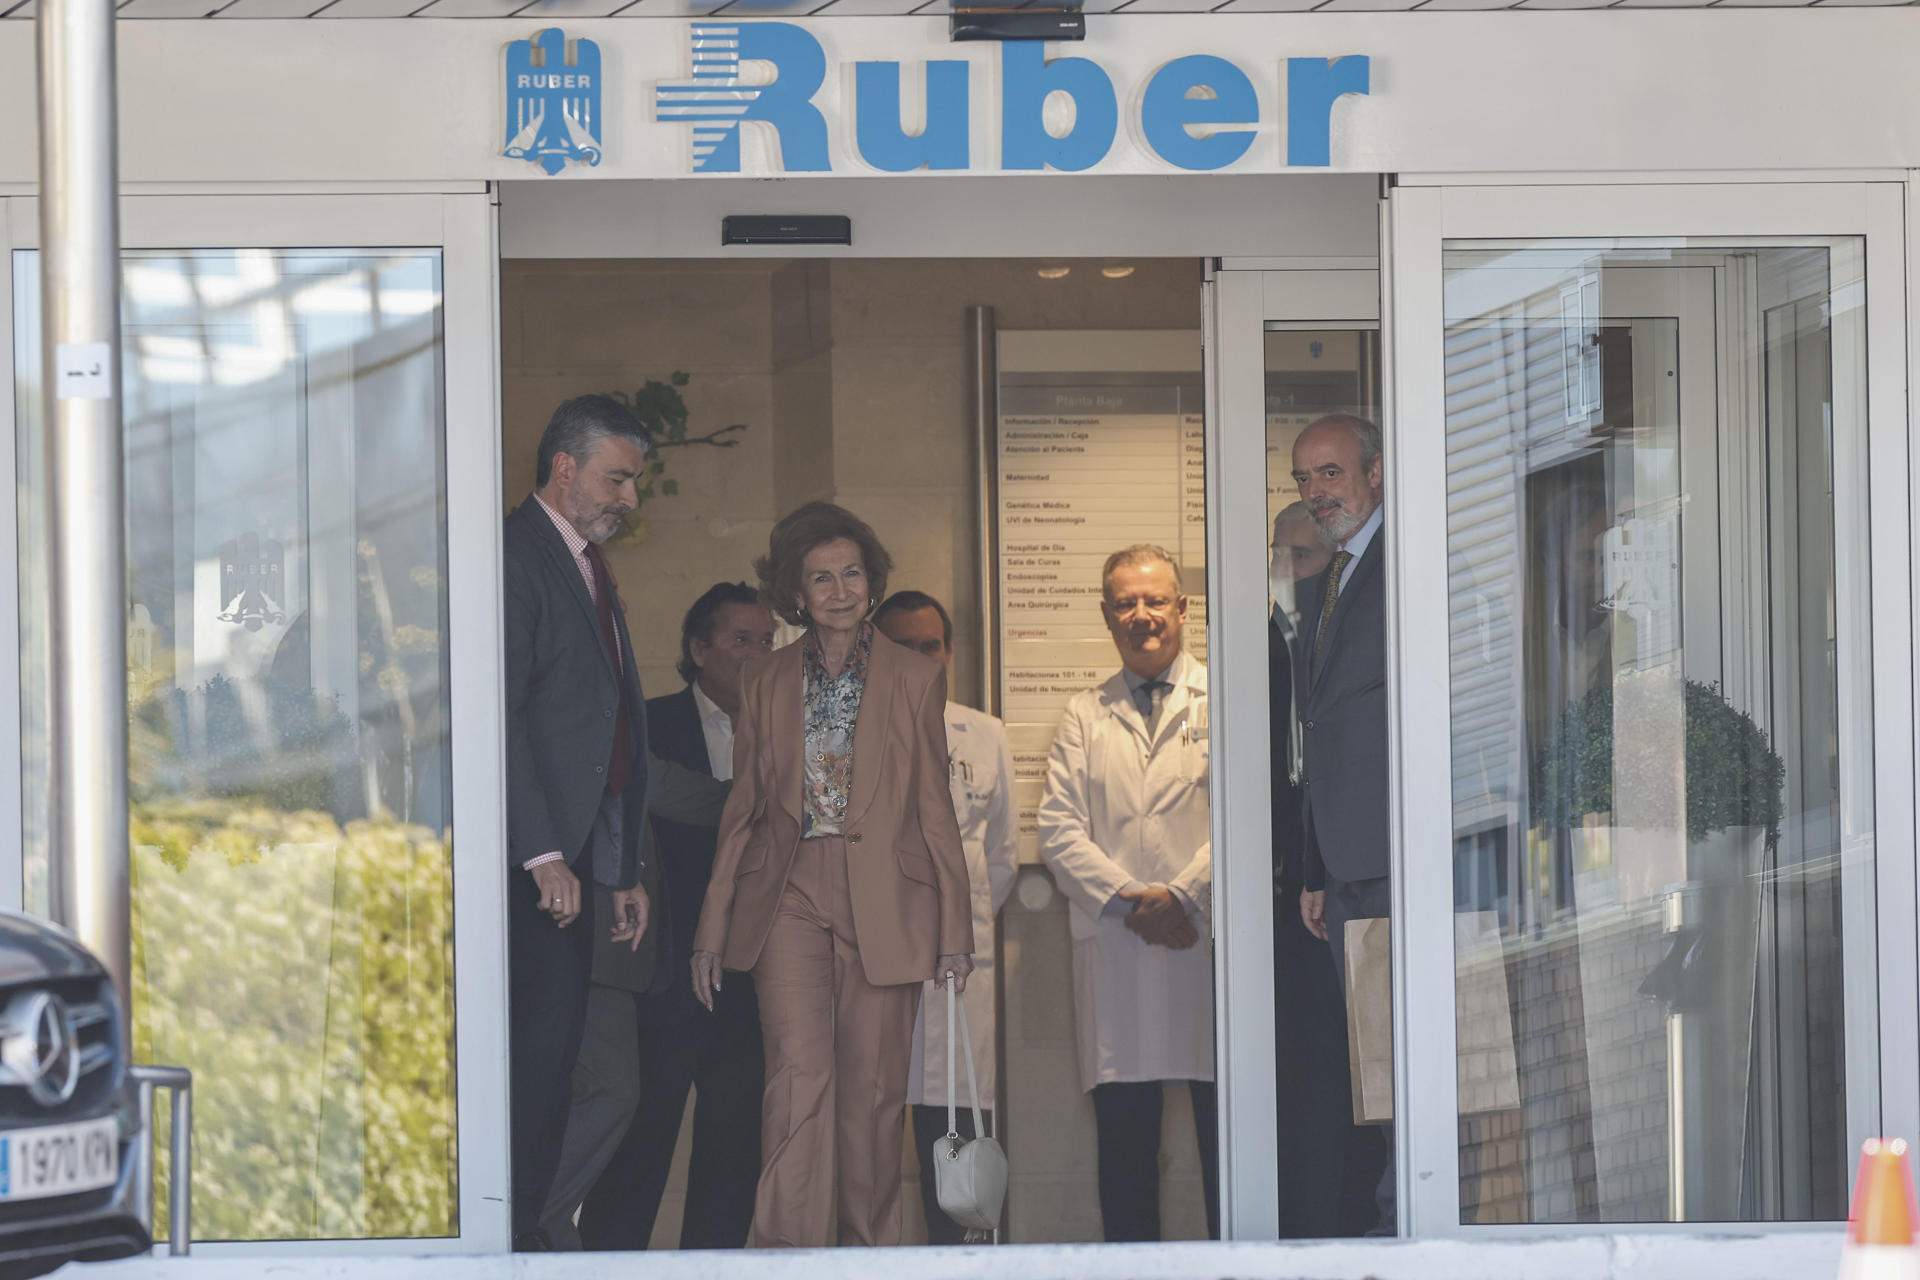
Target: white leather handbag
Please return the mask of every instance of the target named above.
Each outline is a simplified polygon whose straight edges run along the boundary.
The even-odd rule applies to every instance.
[[[946,1135],[936,1139],[932,1151],[938,1206],[957,1224],[967,1229],[967,1243],[988,1242],[999,1224],[1007,1186],[1008,1164],[1002,1148],[986,1131],[980,1105],[969,1024],[959,1013],[960,999],[949,976],[947,1020],[947,1076],[949,1087],[949,1126]],[[958,1135],[955,1063],[956,1021],[965,1045],[967,1070],[976,1138],[965,1140]]]

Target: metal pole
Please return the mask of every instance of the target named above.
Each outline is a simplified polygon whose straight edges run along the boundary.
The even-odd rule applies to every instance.
[[[991,715],[1001,714],[999,637],[998,424],[997,322],[994,307],[982,305],[967,306],[965,322],[972,383],[971,398],[975,452],[975,510],[980,592],[979,705]],[[1006,1039],[1002,1036],[995,1045],[996,1065],[994,1134],[1004,1149],[1008,1116]],[[991,994],[998,1016],[1004,1015],[1006,974],[1004,935],[996,920],[994,933],[995,983]],[[992,1233],[992,1243],[1000,1244],[1008,1221],[1008,1207],[1003,1203],[1001,1220]]]
[[[183,1070],[173,1086],[170,1175],[169,1247],[173,1256],[187,1256],[191,1248],[191,1166],[192,1096],[190,1075]]]
[[[171,1092],[171,1119],[168,1218],[168,1254],[175,1256],[189,1255],[191,1247],[192,1072],[180,1067],[135,1065],[129,1072],[137,1086],[142,1128],[134,1149],[136,1192],[144,1221],[151,1231],[153,1216],[153,1171],[156,1137],[153,1121],[155,1089],[164,1087]]]
[[[979,705],[990,714],[999,714],[999,613],[998,604],[997,331],[994,308],[975,304],[966,308],[966,332],[972,385],[970,389],[975,451],[975,509],[980,587]]]
[[[121,421],[114,13],[112,0],[41,0],[37,17],[40,124],[40,211],[43,326],[43,398],[50,514],[52,799],[50,897],[52,916],[72,930],[102,961],[118,987],[123,1020],[130,1005],[130,923],[126,781],[125,551]]]
[[[154,1158],[153,1125],[155,1083],[137,1067],[131,1071],[136,1084],[140,1132],[133,1145],[133,1156],[135,1164],[133,1200],[141,1221],[151,1233],[153,1221],[154,1185]]]

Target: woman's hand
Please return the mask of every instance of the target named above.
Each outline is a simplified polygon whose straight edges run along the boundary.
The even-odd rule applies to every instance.
[[[694,951],[691,962],[693,989],[697,1000],[711,1013],[714,1008],[714,997],[720,991],[722,983],[722,972],[721,959],[717,954],[706,951]]]
[[[942,955],[937,959],[935,981],[937,986],[946,987],[946,978],[951,977],[954,991],[958,993],[964,993],[967,978],[974,971],[974,963],[970,954]]]

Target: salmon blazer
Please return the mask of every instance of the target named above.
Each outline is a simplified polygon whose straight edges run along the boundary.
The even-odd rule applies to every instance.
[[[845,825],[850,892],[863,970],[872,985],[916,983],[932,977],[937,956],[974,952],[973,924],[966,860],[949,793],[949,767],[944,721],[946,682],[943,665],[893,643],[876,632],[854,735],[854,771]],[[695,937],[694,949],[719,954],[726,970],[752,970],[772,927],[801,838],[805,734],[802,644],[797,641],[744,667],[742,706],[735,722],[734,783],[721,820],[715,862]]]

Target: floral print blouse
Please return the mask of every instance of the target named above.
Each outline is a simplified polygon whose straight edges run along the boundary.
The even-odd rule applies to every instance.
[[[805,736],[803,838],[843,835],[853,775],[855,727],[866,680],[873,643],[873,627],[863,623],[848,663],[838,676],[828,676],[815,635],[810,631],[803,641]]]

